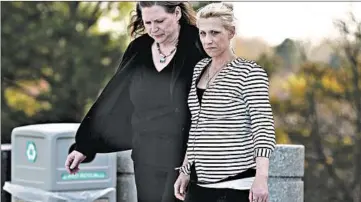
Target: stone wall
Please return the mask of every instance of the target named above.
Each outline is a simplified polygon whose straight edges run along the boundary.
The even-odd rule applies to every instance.
[[[270,198],[270,202],[304,202],[304,185],[303,181],[304,171],[304,164],[305,150],[303,145],[277,145],[275,151],[270,160],[269,186]],[[130,151],[126,151],[124,152],[119,152],[117,160],[117,202],[137,202],[136,197],[136,192],[134,178],[133,162],[130,157]]]

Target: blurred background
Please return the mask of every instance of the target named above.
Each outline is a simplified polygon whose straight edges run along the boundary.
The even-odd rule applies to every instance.
[[[270,77],[270,95],[275,116],[277,144],[303,144],[306,150],[305,163],[305,202],[356,202],[356,195],[361,192],[361,3],[329,2],[233,2],[238,24],[238,34],[232,44],[237,55],[256,61],[265,68]],[[130,14],[134,8],[135,2],[19,2],[1,2],[1,143],[10,143],[11,131],[14,127],[37,123],[80,122],[85,113],[114,72],[125,48],[130,40],[127,30]],[[209,2],[191,2],[196,10]]]

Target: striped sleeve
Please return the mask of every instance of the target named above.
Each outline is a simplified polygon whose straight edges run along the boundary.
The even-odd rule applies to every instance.
[[[265,157],[269,158],[275,147],[276,143],[275,137],[274,122],[272,110],[271,105],[269,99],[269,83],[268,76],[265,70],[259,66],[254,66],[250,71],[245,79],[243,87],[243,94],[246,106],[249,112],[250,116],[251,124],[251,128],[254,144],[254,158],[261,157]]]
[[[176,170],[180,170],[178,171],[186,175],[190,175],[191,173],[191,164],[192,166],[191,162],[188,162],[188,163],[180,167],[177,167]]]

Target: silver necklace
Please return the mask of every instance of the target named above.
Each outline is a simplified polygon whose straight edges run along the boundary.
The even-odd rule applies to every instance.
[[[224,65],[211,76],[213,77],[210,77],[210,68],[211,70],[210,66],[207,70],[207,77],[206,88],[208,88],[210,84],[210,81],[223,69],[225,65]]]
[[[211,66],[209,66],[209,68],[207,70],[207,75],[206,80],[207,78],[206,87],[207,88],[208,88],[210,84],[210,82],[224,67],[228,64],[232,62],[226,62],[225,64],[221,66],[221,68],[216,71],[212,76],[211,78],[210,75],[210,71],[211,67],[210,69]],[[233,61],[232,59],[231,61]]]

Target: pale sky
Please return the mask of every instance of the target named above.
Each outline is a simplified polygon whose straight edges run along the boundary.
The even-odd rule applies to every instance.
[[[315,45],[323,39],[329,39],[338,36],[338,32],[333,25],[333,19],[346,19],[348,11],[353,11],[357,19],[361,21],[361,2],[275,2],[233,2],[235,15],[238,21],[238,36],[250,38],[255,37],[261,38],[271,45],[278,45],[286,38],[305,40],[309,40]],[[108,19],[103,17],[99,23],[100,30],[112,30],[119,33],[124,32],[129,19],[122,23],[116,22],[112,22]]]
[[[271,45],[277,45],[280,43],[287,37],[295,39],[310,40],[315,43],[325,38],[335,37],[338,33],[333,24],[333,19],[343,18],[347,17],[348,11],[352,10],[358,20],[361,20],[361,2],[284,2],[233,2],[235,15],[238,21],[238,35],[245,37],[260,37]]]

